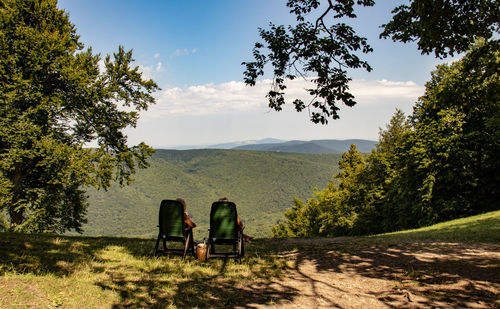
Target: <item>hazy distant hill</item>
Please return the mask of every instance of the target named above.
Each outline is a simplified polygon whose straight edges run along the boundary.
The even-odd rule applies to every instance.
[[[189,212],[194,215],[194,221],[199,225],[195,235],[198,239],[207,235],[209,210],[211,203],[220,197],[225,196],[237,203],[239,215],[245,223],[247,234],[261,236],[270,234],[270,227],[283,216],[283,211],[292,206],[294,196],[304,199],[310,197],[314,187],[325,187],[332,175],[338,172],[337,165],[340,155],[280,153],[253,151],[205,149],[206,150],[158,150],[152,158],[151,167],[145,170],[139,170],[135,176],[136,181],[129,186],[122,188],[114,186],[106,192],[88,189],[90,206],[88,210],[88,224],[84,227],[87,235],[136,236],[154,236],[157,232],[158,208],[162,199],[186,198]]]
[[[337,154],[342,153],[348,150],[351,144],[356,144],[358,151],[365,153],[371,152],[372,148],[375,147],[376,141],[357,139],[350,139],[348,140],[323,140],[301,141],[293,141],[277,143],[273,143],[253,144],[238,146],[232,149],[245,150],[259,150],[263,151],[286,152],[301,153],[324,154]]]
[[[210,145],[205,148],[209,149],[233,149],[240,146],[254,145],[265,144],[276,144],[285,142],[285,141],[277,139],[269,138],[264,138],[266,139],[256,140],[251,140],[236,142],[224,143],[220,144]]]
[[[202,149],[232,149],[239,146],[254,144],[281,143],[285,141],[279,139],[269,138],[265,138],[258,140],[250,140],[230,142],[217,144],[205,145],[183,145],[164,147],[157,147],[160,149],[171,149],[179,150]]]

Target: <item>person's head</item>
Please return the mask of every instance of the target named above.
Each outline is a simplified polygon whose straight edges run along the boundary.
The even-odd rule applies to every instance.
[[[218,201],[221,202],[228,202],[229,201],[227,197],[221,197],[221,199],[220,197]]]
[[[187,207],[185,200],[181,198],[178,198],[175,200],[179,202],[183,205],[184,211],[186,211],[186,207]]]

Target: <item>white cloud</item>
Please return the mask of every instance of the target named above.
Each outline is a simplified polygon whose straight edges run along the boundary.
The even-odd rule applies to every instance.
[[[422,95],[423,95],[424,87],[419,85],[412,81],[390,81],[383,79],[385,80],[353,80],[350,86],[351,91],[354,94],[358,101],[371,102],[376,102],[382,99],[402,99],[406,101],[408,99],[415,99]]]
[[[164,70],[164,68],[162,66],[162,62],[158,62],[156,66],[156,72],[163,72]]]
[[[185,48],[183,49],[178,49],[173,53],[171,57],[182,56],[184,56],[196,53],[199,50],[196,48],[191,49]]]
[[[286,104],[282,112],[274,112],[269,109],[265,95],[270,90],[271,80],[264,80],[257,83],[255,87],[248,87],[242,82],[233,81],[219,84],[194,85],[181,87],[164,87],[157,95],[157,104],[150,107],[148,111],[142,112],[137,128],[128,130],[129,140],[134,144],[143,141],[154,146],[177,145],[205,145],[225,142],[273,137],[288,140],[334,139],[363,138],[377,140],[379,128],[386,125],[397,108],[409,115],[417,98],[423,94],[424,87],[411,81],[367,80],[354,80],[349,84],[358,104],[351,108],[340,105],[340,119],[329,121],[328,125],[318,125],[311,122],[307,112],[299,113],[295,112],[292,104]],[[312,87],[302,80],[296,80],[288,84],[289,101],[296,98],[304,98],[305,94],[304,88]]]
[[[156,59],[160,57],[160,53],[155,53],[153,57]]]
[[[157,96],[157,102],[143,117],[157,118],[166,115],[203,115],[226,114],[238,112],[259,111],[265,112],[269,110],[268,103],[265,97],[271,86],[271,80],[258,81],[254,87],[247,86],[242,82],[233,81],[220,84],[210,84],[168,88],[164,88]],[[419,85],[412,81],[364,80],[353,80],[350,84],[350,88],[359,105],[372,104],[382,104],[388,101],[400,101],[404,103],[412,103],[423,94],[424,87]],[[287,94],[287,103],[298,97],[308,103],[311,99],[304,89],[310,88],[311,84],[303,80],[295,80],[288,83]],[[287,104],[290,109],[291,104]]]
[[[159,75],[156,73],[160,73],[165,71],[165,68],[162,62],[157,62],[156,66],[150,65],[139,65],[139,70],[142,74],[143,79],[155,79]]]
[[[142,74],[142,78],[148,80],[153,78],[154,71],[153,66],[149,66],[139,65],[139,70]]]

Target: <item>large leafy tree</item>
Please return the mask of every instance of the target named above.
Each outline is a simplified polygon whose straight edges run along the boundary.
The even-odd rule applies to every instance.
[[[499,209],[500,162],[498,157],[500,147],[500,50],[498,42],[479,41],[462,59],[451,64],[439,65],[426,85],[426,92],[418,101],[408,121],[400,111],[396,112],[387,128],[380,133],[379,143],[375,150],[366,157],[363,164],[351,150],[344,155],[340,165],[343,172],[336,176],[339,185],[331,184],[307,203],[291,209],[286,214],[287,221],[281,223],[273,230],[277,237],[298,236],[292,228],[302,221],[317,222],[317,228],[309,227],[305,236],[315,236],[377,233],[417,227],[461,217]],[[314,219],[304,219],[305,215],[313,213],[306,208],[317,209]]]
[[[397,179],[399,190],[395,196],[404,208],[401,212],[408,213],[413,220],[413,225],[423,225],[458,217],[498,209],[500,175],[500,166],[498,158],[500,151],[499,129],[500,109],[500,45],[497,41],[487,43],[483,41],[475,45],[461,60],[449,65],[440,65],[432,74],[432,79],[426,85],[426,91],[416,104],[411,120],[414,129],[407,137],[400,149],[398,166],[401,172]]]
[[[12,230],[61,232],[71,229],[79,231],[84,223],[87,203],[84,189],[87,185],[106,189],[114,180],[124,185],[130,182],[136,167],[145,168],[153,149],[143,143],[136,146],[128,146],[124,128],[137,125],[138,111],[147,109],[148,105],[154,103],[152,93],[159,88],[152,80],[144,80],[137,68],[132,67],[132,52],[119,47],[116,53],[103,59],[89,48],[85,50],[67,14],[56,7],[56,0],[1,0],[0,8],[0,210],[5,214]]]
[[[271,23],[267,29],[263,28],[258,30],[262,41],[256,43],[253,51],[254,61],[245,62],[244,80],[247,85],[254,86],[259,77],[264,75],[267,64],[272,67],[273,79],[272,86],[267,95],[270,108],[280,111],[285,103],[286,82],[299,78],[303,78],[311,82],[311,88],[306,89],[306,93],[311,99],[307,101],[297,98],[292,102],[297,111],[309,110],[311,120],[315,123],[327,123],[329,119],[338,119],[339,104],[354,106],[356,102],[354,96],[349,90],[350,79],[347,70],[362,68],[370,72],[372,67],[359,57],[373,51],[365,38],[357,34],[353,28],[346,23],[348,19],[356,17],[356,6],[374,6],[374,0],[288,0],[287,5],[291,14],[296,16],[297,24],[285,26]],[[466,51],[479,37],[488,40],[498,38],[500,15],[500,0],[407,0],[408,4],[399,6],[393,10],[393,18],[383,26],[381,37],[403,42],[417,41],[418,47],[423,53],[434,53],[438,58]]]

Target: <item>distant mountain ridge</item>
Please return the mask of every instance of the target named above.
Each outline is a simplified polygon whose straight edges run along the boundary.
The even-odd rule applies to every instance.
[[[234,147],[235,150],[258,150],[262,151],[285,152],[299,153],[318,154],[337,154],[342,153],[348,150],[352,144],[356,144],[358,151],[365,153],[369,153],[375,146],[377,141],[358,139],[337,140],[331,139],[333,140],[322,140],[302,141],[298,140],[276,143],[267,143],[243,145]]]
[[[263,144],[278,143],[287,142],[279,139],[271,138],[265,138],[258,140],[253,140],[237,141],[224,143],[205,145],[189,145],[167,146],[159,146],[154,148],[158,149],[179,150],[207,149],[232,149],[236,147],[253,144]]]
[[[187,146],[188,145],[172,147],[156,147],[159,149],[173,149],[177,150],[200,149],[223,149],[246,150],[268,151],[277,152],[303,153],[308,154],[340,154],[348,150],[351,144],[356,144],[358,151],[365,153],[369,153],[375,146],[377,142],[372,140],[358,139],[350,139],[342,140],[332,139],[310,140],[312,141],[294,140],[288,141],[271,138],[266,138],[258,140],[253,140],[239,141],[224,143],[209,145]]]
[[[277,144],[285,142],[285,141],[277,139],[269,138],[264,138],[266,139],[255,140],[251,140],[235,142],[224,143],[220,144],[210,145],[205,148],[210,149],[234,149],[238,147],[242,147],[250,145],[272,144]]]

